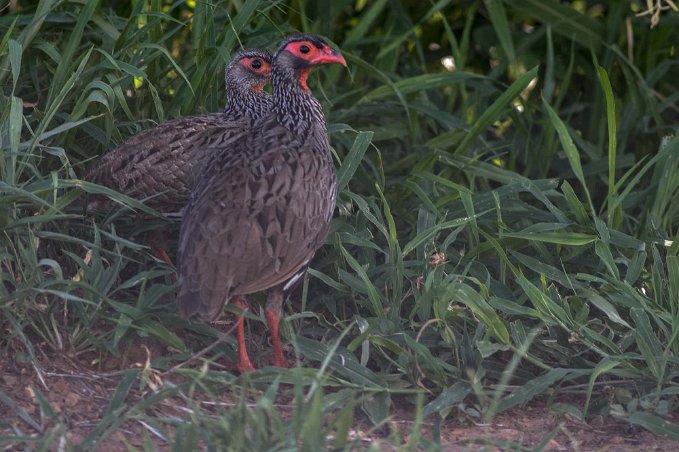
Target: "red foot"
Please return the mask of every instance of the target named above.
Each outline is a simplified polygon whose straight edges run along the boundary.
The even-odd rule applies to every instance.
[[[245,339],[244,316],[241,314],[237,314],[237,337],[238,345],[239,361],[237,366],[240,373],[253,372],[256,370],[251,361],[247,352]],[[233,299],[233,304],[239,308],[243,312],[247,309],[241,298],[237,297]]]

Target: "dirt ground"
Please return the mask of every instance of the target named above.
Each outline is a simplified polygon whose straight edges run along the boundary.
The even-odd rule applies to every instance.
[[[41,412],[38,391],[45,396],[68,430],[67,439],[70,444],[78,444],[88,434],[101,418],[121,378],[117,372],[121,369],[143,366],[147,356],[147,346],[143,344],[125,359],[111,358],[92,367],[88,357],[75,361],[59,357],[42,357],[40,375],[31,365],[0,357],[0,438],[15,435],[15,427],[25,434],[37,435],[38,431],[31,423],[30,419],[49,425],[46,414]],[[440,424],[440,442],[444,451],[481,450],[501,450],[506,442],[515,450],[517,443],[527,448],[537,447],[553,430],[558,429],[556,436],[545,445],[544,450],[557,451],[632,451],[636,450],[655,451],[679,450],[679,442],[657,436],[641,428],[607,417],[585,423],[566,415],[555,413],[544,400],[537,400],[525,407],[519,407],[497,415],[490,425],[475,424],[472,420],[451,415]],[[144,425],[128,422],[106,439],[100,450],[113,451],[128,451],[127,444],[143,449]],[[392,450],[386,437],[373,433],[367,420],[359,421],[351,434],[359,439],[366,448],[377,441],[380,450]],[[407,441],[407,432],[412,431],[412,407],[394,409],[390,426],[404,433],[403,441]],[[422,424],[421,435],[431,440],[434,420],[429,418]],[[152,384],[130,396],[135,398],[147,397],[153,389]],[[2,450],[23,450],[23,445],[0,443]],[[170,450],[170,445],[155,438],[156,450]],[[57,445],[51,450],[62,450]],[[17,404],[12,407],[10,400]]]

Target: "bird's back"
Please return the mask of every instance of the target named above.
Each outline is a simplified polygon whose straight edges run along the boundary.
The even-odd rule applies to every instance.
[[[194,169],[201,163],[209,136],[209,130],[216,127],[222,127],[230,120],[222,112],[205,115],[177,119],[166,122],[131,137],[112,151],[100,158],[85,175],[85,180],[109,187],[117,191],[138,199],[150,198],[148,204],[162,212],[175,212],[180,210],[186,203],[190,195]],[[94,197],[89,203],[90,208],[99,209],[105,202],[105,197]]]

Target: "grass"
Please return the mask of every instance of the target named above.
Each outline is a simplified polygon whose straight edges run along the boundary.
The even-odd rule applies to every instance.
[[[602,10],[586,3],[524,0],[457,2],[318,1],[116,2],[21,1],[0,15],[0,272],[0,346],[10,363],[22,362],[43,376],[46,355],[101,362],[127,354],[141,340],[152,338],[165,348],[141,369],[117,369],[116,387],[100,419],[76,442],[67,435],[73,428],[36,389],[42,416],[26,413],[11,394],[0,392],[0,401],[25,424],[5,428],[0,441],[38,449],[60,444],[86,449],[107,440],[127,422],[142,425],[144,448],[168,441],[181,451],[201,444],[216,448],[227,435],[234,450],[349,448],[362,446],[349,432],[360,417],[382,429],[398,406],[415,407],[408,441],[393,430],[386,439],[405,448],[437,448],[436,437],[419,434],[424,415],[441,419],[461,412],[490,422],[497,415],[541,396],[579,395],[560,406],[581,420],[608,415],[677,440],[679,426],[665,421],[676,415],[679,365],[679,258],[677,245],[679,166],[676,12],[663,10],[654,29],[640,2],[618,2]],[[209,326],[188,323],[176,315],[169,269],[150,255],[141,234],[165,224],[161,218],[140,225],[131,211],[153,212],[142,203],[78,179],[92,161],[131,135],[164,119],[223,109],[223,68],[237,47],[272,46],[294,29],[320,33],[339,45],[350,69],[327,68],[314,75],[313,91],[325,106],[341,190],[327,245],[317,254],[303,287],[287,303],[283,332],[303,366],[236,377],[227,370],[210,368],[235,357],[232,339]],[[105,216],[85,217],[72,206],[84,192],[106,193],[120,206]],[[250,313],[254,349],[266,350],[260,311]],[[218,337],[227,342],[177,370],[177,366]],[[455,71],[447,70],[440,59],[454,61]]]

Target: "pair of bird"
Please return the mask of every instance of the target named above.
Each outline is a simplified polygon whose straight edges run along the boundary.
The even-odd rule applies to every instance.
[[[178,256],[179,291],[176,299],[180,314],[187,317],[197,314],[207,320],[218,318],[228,300],[244,310],[244,295],[268,290],[265,314],[271,332],[275,366],[286,367],[279,335],[281,308],[286,295],[304,273],[315,252],[324,242],[335,205],[336,180],[322,107],[307,87],[307,79],[313,68],[330,63],[347,64],[342,56],[317,35],[295,34],[284,39],[273,56],[264,50],[253,49],[236,52],[226,71],[227,105],[224,112],[173,120],[134,136],[99,160],[84,178],[140,199],[164,214],[182,211]],[[242,372],[255,370],[246,347],[242,313],[236,322],[239,356],[238,369]],[[171,260],[162,248],[153,252],[171,265]],[[273,94],[266,93],[263,88],[270,80]],[[101,207],[101,199],[89,203],[90,208]]]

